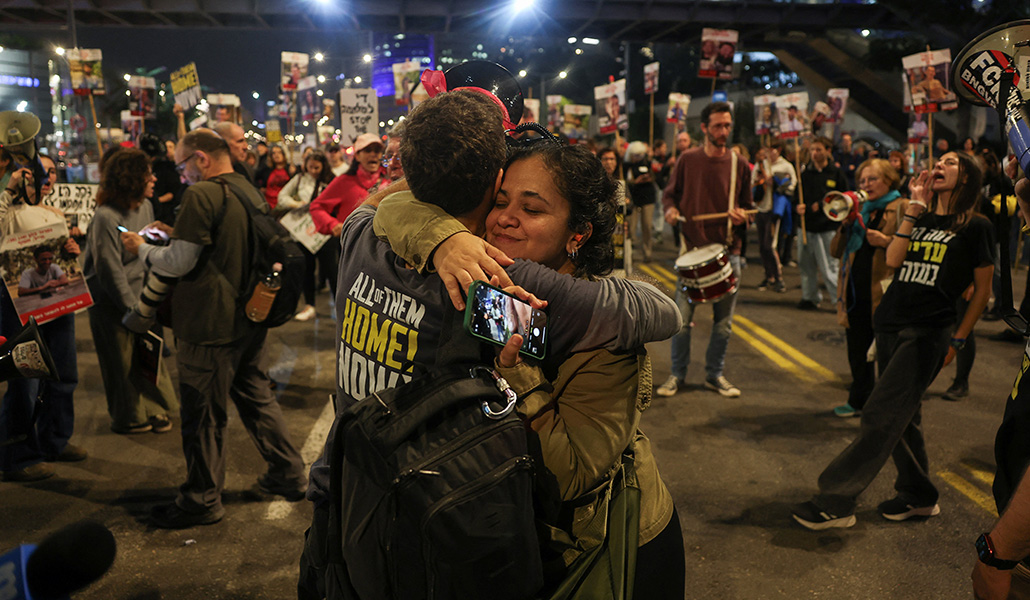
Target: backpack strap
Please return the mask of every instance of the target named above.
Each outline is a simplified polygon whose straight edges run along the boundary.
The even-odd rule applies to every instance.
[[[254,233],[253,220],[256,216],[264,215],[249,200],[245,192],[239,186],[219,176],[210,180],[221,185],[225,199],[225,205],[223,209],[222,220],[223,222],[228,209],[228,200],[230,196],[235,197],[244,209],[247,215],[247,226],[248,248],[250,252],[250,265],[251,273],[246,274],[241,280],[244,289],[238,290],[238,299],[244,301],[249,298],[247,287],[254,270],[258,268],[257,259],[259,255],[256,237]]]

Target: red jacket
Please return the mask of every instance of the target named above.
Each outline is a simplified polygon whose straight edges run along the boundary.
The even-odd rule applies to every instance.
[[[327,235],[331,235],[333,227],[337,224],[343,222],[366,198],[368,189],[372,188],[385,174],[385,170],[381,169],[376,174],[371,174],[359,167],[355,175],[344,174],[335,178],[310,205],[310,214],[318,232]]]

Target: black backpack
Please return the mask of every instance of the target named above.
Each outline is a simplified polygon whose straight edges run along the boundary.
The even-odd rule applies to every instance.
[[[226,202],[230,195],[235,197],[245,209],[248,215],[248,238],[251,261],[248,275],[244,279],[244,286],[239,296],[238,307],[242,311],[253,293],[255,286],[271,272],[274,264],[278,262],[282,265],[280,279],[282,283],[266,319],[258,324],[268,328],[277,327],[289,321],[295,314],[302,291],[305,265],[305,259],[301,246],[273,216],[261,212],[249,200],[245,192],[236,185],[222,178],[213,179],[222,185],[224,190],[231,189],[232,194],[226,193]]]
[[[379,392],[349,407],[339,417],[329,444],[331,477],[328,537],[329,566],[328,597],[367,600],[466,600],[479,598],[522,600],[534,597],[543,585],[540,549],[534,523],[533,494],[533,462],[529,455],[526,427],[514,411],[516,397],[502,377],[488,367],[438,367],[402,386]]]

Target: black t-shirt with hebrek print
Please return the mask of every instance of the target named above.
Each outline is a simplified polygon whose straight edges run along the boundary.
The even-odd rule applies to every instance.
[[[972,282],[975,268],[994,263],[995,253],[994,233],[990,222],[981,215],[974,215],[966,225],[955,231],[948,229],[954,222],[954,216],[927,214],[918,219],[914,226],[904,262],[895,272],[893,280],[886,291],[874,317],[874,328],[878,331],[898,331],[907,327],[947,327],[953,325],[959,317],[956,312],[956,300]]]

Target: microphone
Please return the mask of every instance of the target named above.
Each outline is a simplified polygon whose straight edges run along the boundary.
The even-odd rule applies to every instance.
[[[28,322],[17,335],[9,340],[0,341],[0,382],[21,378],[45,378],[58,380],[57,370],[48,348],[41,336],[34,317],[29,317]]]
[[[67,599],[70,594],[96,581],[109,569],[115,558],[116,546],[112,533],[101,524],[91,521],[81,521],[62,528],[42,541],[39,546],[24,544],[0,556],[0,600],[56,600]]]

